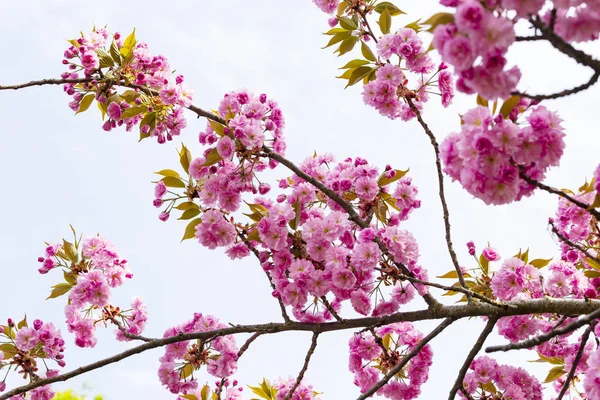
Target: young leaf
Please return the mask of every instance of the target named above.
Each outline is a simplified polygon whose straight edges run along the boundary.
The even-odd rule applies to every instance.
[[[433,15],[428,19],[421,24],[426,25],[430,25],[430,28],[426,31],[433,32],[437,26],[454,22],[454,14],[450,13],[441,12]]]
[[[384,1],[379,3],[375,6],[374,11],[381,14],[384,10],[386,10],[393,16],[401,15],[402,14],[407,14],[401,10],[396,6],[392,3],[387,1]]]
[[[549,264],[552,260],[552,258],[550,259],[535,259],[528,263],[538,269],[539,269],[544,267]]]
[[[549,372],[544,382],[545,383],[549,383],[559,378],[566,373],[564,366],[556,366],[558,367],[553,367]]]
[[[386,186],[401,179],[403,177],[409,172],[409,169],[408,169],[404,171],[396,169],[395,171],[396,173],[392,178],[388,178],[386,177],[385,172],[381,174],[377,182],[380,188],[381,187]]]
[[[355,45],[358,40],[358,36],[350,36],[343,40],[338,49],[339,54],[338,56],[345,54],[353,49]]]
[[[200,212],[199,208],[191,208],[184,211],[181,216],[178,220],[188,220],[200,214]]]
[[[121,118],[122,119],[126,119],[131,118],[147,111],[149,107],[145,106],[136,106],[125,109],[122,113]]]
[[[343,17],[339,17],[339,22],[341,27],[349,31],[352,31],[358,29],[358,25],[351,19],[347,17],[341,16]]]
[[[167,177],[167,176],[171,177],[180,178],[180,176],[176,171],[169,169],[164,169],[162,170],[154,173],[160,175]]]
[[[53,287],[53,291],[52,289],[50,296],[46,299],[55,298],[61,296],[67,293],[72,287],[72,285],[67,283],[61,283],[54,286]]]
[[[356,68],[370,63],[366,60],[359,59],[355,59],[350,61],[342,67],[338,68],[341,69]]]
[[[333,36],[328,43],[324,48],[330,47],[331,46],[342,41],[347,38],[348,38],[352,35],[352,31],[343,31],[345,32],[338,33]]]
[[[520,101],[520,97],[516,95],[512,96],[506,100],[505,100],[500,109],[500,114],[506,119],[514,108],[519,102]]]
[[[383,12],[381,14],[379,20],[379,25],[380,29],[383,34],[387,34],[390,33],[391,25],[391,16],[390,11],[386,7]]]
[[[201,218],[197,218],[188,223],[188,224],[185,230],[184,235],[181,241],[187,240],[195,237],[195,227],[200,224],[201,224],[202,220]]]
[[[363,66],[356,68],[352,73],[348,81],[346,88],[355,84],[366,76],[371,72],[372,68],[367,66]]]
[[[364,57],[368,60],[372,62],[376,62],[376,58],[369,46],[364,42],[361,42],[361,52]]]
[[[189,167],[191,160],[192,157],[190,152],[186,147],[186,146],[182,144],[182,148],[179,152],[180,159],[180,163],[186,173],[188,173]]]
[[[183,183],[181,179],[169,176],[165,177],[160,180],[168,187],[179,188],[185,188],[186,186],[184,182]]]
[[[184,210],[193,209],[199,209],[199,205],[195,203],[190,201],[191,202],[185,202],[181,203],[175,207],[176,209],[184,211]]]
[[[222,160],[221,156],[218,152],[216,148],[213,148],[210,153],[206,156],[206,161],[201,165],[204,166],[210,166]]]
[[[78,114],[84,112],[89,108],[93,101],[95,97],[95,95],[90,93],[91,94],[86,95],[81,101],[77,112],[75,113]]]

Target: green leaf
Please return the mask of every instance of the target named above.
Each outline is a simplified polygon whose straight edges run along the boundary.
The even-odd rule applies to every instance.
[[[489,261],[482,253],[479,258],[479,262],[481,266],[481,268],[484,274],[487,276],[489,275]]]
[[[437,26],[445,24],[454,23],[454,14],[445,12],[441,12],[435,14],[421,24],[426,25],[430,25],[430,28],[426,31],[433,32]]]
[[[352,33],[351,31],[343,31],[345,32],[335,34],[324,48],[330,47],[331,46],[342,41],[347,38],[351,37]]]
[[[187,400],[198,400],[197,396],[193,394],[187,394],[183,395],[181,395],[179,396]],[[203,397],[202,400],[205,400]]]
[[[391,16],[390,12],[386,7],[381,14],[378,22],[379,24],[380,29],[383,34],[387,34],[390,33],[391,25]]]
[[[181,369],[180,373],[181,379],[185,380],[187,378],[192,375],[192,374],[194,371],[193,365],[188,363]]]
[[[337,55],[340,56],[347,53],[353,49],[358,40],[358,36],[350,36],[343,40],[338,49],[339,54]]]
[[[185,188],[186,186],[184,182],[181,179],[169,176],[165,177],[160,180],[168,187],[181,188]]]
[[[519,258],[526,264],[528,263],[529,249],[527,249],[525,253],[521,254],[521,256]]]
[[[361,52],[364,57],[368,60],[372,62],[376,62],[376,58],[374,54],[370,48],[366,43],[361,41]]]
[[[421,27],[420,23],[421,19],[416,20],[404,26],[407,28],[409,28],[413,30],[418,33],[419,32],[421,31]]]
[[[72,285],[75,285],[77,281],[77,280],[76,276],[72,273],[71,272],[63,271],[63,275],[66,282]]]
[[[556,380],[566,373],[564,366],[556,366],[551,369],[548,374],[544,382],[545,383],[549,383]]]
[[[218,122],[211,120],[209,120],[209,122],[215,133],[222,137],[224,136],[224,132],[225,126],[222,124]]]
[[[71,243],[63,239],[63,245],[62,250],[66,258],[70,261],[74,263],[78,263],[78,253],[76,247]]]
[[[515,95],[505,100],[500,109],[500,114],[506,119],[514,108],[518,103],[520,100],[520,96],[516,95]]]
[[[103,49],[99,48],[95,50],[95,51],[99,58],[100,64],[100,68],[105,68],[114,66],[114,61],[112,57]]]
[[[390,334],[386,334],[382,339],[382,343],[385,348],[388,349],[390,348],[391,339],[391,335]]]
[[[348,30],[341,28],[333,28],[323,34],[328,35],[334,35],[338,33],[348,32],[346,31]]]
[[[208,400],[209,392],[210,394],[210,389],[209,385],[206,385],[202,388],[201,393],[201,400]]]
[[[131,118],[147,111],[149,107],[145,106],[132,106],[134,107],[127,108],[123,110],[121,117],[121,119],[126,119]]]
[[[440,276],[436,276],[436,278],[447,279],[456,279],[458,278],[458,274],[456,270],[452,270]]]
[[[590,270],[586,270],[585,272],[584,270],[584,275],[589,278],[596,278],[600,277],[600,271]]]
[[[537,360],[529,361],[530,362],[547,362],[554,365],[561,365],[561,366],[565,364],[564,359],[557,357],[547,357],[538,352],[538,356],[541,358]]]
[[[16,348],[13,344],[7,343],[3,343],[5,344],[0,344],[0,352],[1,350],[4,354],[4,358],[2,359],[8,359],[13,357],[16,353]]]
[[[550,259],[535,259],[528,263],[538,269],[539,269],[544,267],[549,264],[552,260],[552,258]]]
[[[408,169],[404,171],[396,169],[395,172],[397,173],[391,178],[387,178],[384,171],[381,175],[378,180],[377,183],[380,187],[386,186],[401,179],[403,177],[408,173],[410,169]]]
[[[301,213],[301,206],[299,200],[300,199],[296,199],[293,204],[294,212],[295,212],[295,216],[289,223],[290,228],[294,230],[297,230],[300,221]]]
[[[341,69],[356,68],[370,63],[366,60],[360,59],[355,59],[350,61],[342,67],[338,68]]]
[[[201,218],[197,218],[188,223],[185,230],[184,235],[181,241],[187,240],[195,237],[195,227],[201,223],[202,223],[202,219]]]
[[[164,169],[162,170],[154,173],[160,175],[167,177],[171,177],[180,178],[180,176],[176,171],[169,169]]]
[[[53,289],[50,295],[46,300],[52,298],[56,298],[61,296],[67,293],[72,287],[72,285],[67,283],[61,283],[52,287]]]
[[[156,125],[157,114],[154,110],[153,112],[147,113],[143,118],[140,123],[140,141],[150,136],[152,132],[155,129]],[[149,126],[150,130],[146,134],[142,133],[142,127],[144,127],[145,126]]]
[[[199,205],[193,202],[189,201],[190,202],[185,202],[181,203],[175,207],[176,209],[181,210],[195,209],[199,209]]]
[[[393,16],[401,15],[402,14],[407,14],[401,10],[396,6],[392,3],[387,1],[384,1],[379,3],[375,6],[374,11],[381,14],[384,10],[386,10]]]
[[[485,99],[478,94],[476,100],[477,104],[484,107],[488,107],[489,102],[487,101],[489,100]]]
[[[129,58],[132,53],[133,49],[137,42],[135,35],[135,28],[132,33],[126,38],[121,49],[120,50],[120,55],[124,58]]]
[[[23,319],[17,324],[17,328],[20,329],[28,326],[27,323],[27,319],[26,314]]]
[[[84,112],[89,108],[93,101],[95,97],[95,95],[91,93],[82,98],[78,110],[75,114],[78,114]]]
[[[222,160],[221,156],[218,152],[216,148],[213,148],[210,152],[206,157],[206,161],[201,165],[204,166],[210,166],[217,163]]]
[[[351,76],[353,71],[354,71],[354,68],[349,68],[341,75],[335,78],[342,79],[346,79],[346,80],[350,79]]]
[[[114,62],[118,65],[120,65],[121,61],[121,56],[119,50],[119,49],[115,40],[113,40],[110,47],[109,51],[112,58]]]
[[[182,148],[179,152],[180,159],[180,163],[186,173],[188,173],[189,167],[192,157],[190,152],[186,147],[186,146],[182,144]]]
[[[346,88],[355,84],[366,76],[371,72],[372,68],[367,66],[362,66],[353,70],[346,86]]]
[[[347,17],[341,16],[343,17],[339,17],[339,20],[340,26],[348,31],[352,31],[358,29],[358,25],[351,19]]]
[[[181,216],[178,220],[188,220],[200,214],[200,209],[198,208],[191,208],[184,211]]]
[[[136,99],[140,97],[140,93],[135,91],[136,90],[125,90],[124,92],[120,94],[120,97],[124,99],[126,102],[130,103],[134,103]]]

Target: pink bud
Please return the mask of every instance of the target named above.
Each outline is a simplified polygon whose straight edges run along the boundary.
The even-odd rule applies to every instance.
[[[43,322],[41,320],[37,319],[35,321],[34,319],[33,326],[35,330],[37,330],[41,329],[42,325],[43,327]]]
[[[165,222],[169,219],[170,215],[169,213],[165,212],[161,212],[158,217],[161,221]]]
[[[330,18],[328,21],[328,25],[333,28],[334,27],[338,24],[338,19],[334,17],[335,18]]]
[[[269,184],[265,183],[260,183],[258,189],[260,194],[263,195],[267,194],[270,190],[271,188]]]
[[[489,261],[496,261],[500,259],[501,258],[497,250],[491,247],[486,247],[483,251],[482,253],[485,258]]]

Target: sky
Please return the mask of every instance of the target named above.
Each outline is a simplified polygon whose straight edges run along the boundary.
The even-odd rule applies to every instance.
[[[104,133],[97,110],[74,116],[67,104],[71,99],[58,87],[44,86],[13,92],[0,92],[1,139],[0,164],[2,179],[0,246],[0,320],[27,316],[54,322],[61,329],[67,343],[67,370],[117,353],[132,345],[115,342],[112,329],[100,329],[95,349],[76,349],[64,323],[63,309],[66,297],[45,301],[51,286],[61,281],[61,274],[38,275],[36,258],[42,255],[46,243],[70,237],[69,223],[86,236],[101,234],[128,260],[135,277],[113,293],[114,302],[127,305],[133,295],[142,297],[148,305],[149,319],[145,335],[159,337],[165,329],[191,318],[194,312],[216,315],[225,323],[263,323],[282,319],[262,270],[252,258],[231,262],[222,251],[205,249],[193,241],[179,242],[186,224],[175,219],[163,224],[152,206],[154,171],[179,167],[176,149],[182,140],[197,155],[201,150],[196,137],[206,124],[189,113],[188,126],[180,138],[163,146],[148,140],[138,144],[136,134],[119,129]],[[0,85],[60,76],[66,40],[78,37],[80,31],[89,32],[94,24],[127,34],[135,27],[138,40],[148,43],[153,54],[164,54],[196,93],[194,103],[205,109],[215,108],[225,92],[241,88],[268,95],[279,102],[286,119],[287,158],[297,162],[314,153],[332,152],[338,158],[361,156],[382,168],[387,164],[409,171],[423,204],[405,225],[419,241],[422,263],[433,277],[453,269],[445,247],[433,154],[429,141],[416,122],[390,121],[362,103],[359,86],[344,90],[344,83],[334,77],[350,57],[338,57],[329,49],[320,49],[326,44],[327,17],[308,0],[128,1],[25,0],[17,2],[0,1],[2,66]],[[507,206],[487,207],[454,183],[447,184],[454,242],[462,265],[473,268],[464,243],[472,239],[481,250],[489,241],[506,258],[528,247],[533,258],[558,257],[556,241],[548,232],[547,218],[554,214],[558,200],[545,192]],[[600,91],[598,85],[579,96],[545,103],[564,119],[567,146],[560,167],[549,171],[546,183],[558,187],[578,188],[597,166],[600,138],[595,112]],[[150,351],[54,387],[79,389],[86,384],[109,400],[127,398],[174,399],[157,380],[159,350]],[[255,385],[264,378],[297,376],[310,343],[310,333],[284,333],[259,338],[241,360],[235,377],[245,385]],[[591,73],[542,43],[524,43],[512,47],[509,62],[519,64],[524,74],[519,88],[535,93],[548,93],[582,84]],[[327,399],[355,399],[359,394],[347,369],[349,331],[322,335],[305,379]],[[432,342],[435,360],[421,399],[443,398],[451,388],[459,368],[483,326],[482,320],[464,320],[457,322]],[[475,106],[475,98],[462,96],[447,110],[433,102],[427,105],[423,116],[439,139],[460,128],[459,114]],[[404,24],[429,16],[441,9],[435,0],[403,1],[394,3],[409,14],[397,20]],[[525,366],[542,380],[550,367],[529,364],[537,355],[525,352],[498,355],[498,361]],[[417,324],[424,333],[436,326],[436,321]],[[501,344],[505,340],[493,334],[486,344]],[[581,47],[600,57],[600,50],[589,45]],[[278,168],[272,176],[289,176],[285,170]],[[424,304],[416,300],[408,309],[424,308]],[[8,380],[9,388],[22,382],[14,377]],[[199,380],[213,382],[214,378],[202,373]]]

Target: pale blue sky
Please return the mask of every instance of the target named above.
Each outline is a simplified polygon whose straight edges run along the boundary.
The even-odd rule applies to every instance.
[[[0,105],[3,127],[0,157],[3,185],[0,207],[3,211],[0,239],[1,319],[23,315],[54,321],[62,330],[68,345],[66,356],[68,369],[117,353],[130,345],[114,342],[112,330],[100,330],[98,347],[89,351],[76,348],[64,325],[62,310],[66,298],[45,301],[50,286],[62,279],[58,274],[38,275],[36,257],[42,254],[45,241],[55,241],[70,235],[69,224],[89,235],[101,232],[130,263],[136,277],[114,293],[114,300],[124,304],[137,294],[146,300],[150,316],[146,334],[160,337],[166,328],[190,318],[195,311],[215,315],[229,323],[276,322],[281,316],[260,267],[250,258],[232,263],[221,251],[209,251],[193,241],[179,242],[185,223],[178,221],[160,222],[152,205],[153,171],[178,166],[176,151],[179,141],[160,146],[150,141],[137,143],[136,134],[119,129],[108,133],[101,130],[100,115],[94,110],[75,117],[67,105],[70,100],[59,87],[42,87],[13,92],[0,92]],[[421,244],[421,261],[433,277],[452,269],[445,248],[432,151],[428,140],[415,122],[388,121],[362,103],[359,87],[344,90],[342,81],[333,78],[348,58],[338,59],[329,49],[321,50],[328,19],[309,0],[127,1],[24,0],[17,2],[1,1],[0,53],[3,59],[0,85],[58,76],[63,70],[61,60],[67,41],[95,25],[127,33],[135,27],[139,40],[147,42],[152,52],[164,54],[196,92],[195,103],[206,109],[214,108],[225,92],[243,87],[258,93],[265,92],[280,103],[287,121],[288,158],[298,162],[315,151],[333,153],[338,157],[362,156],[382,167],[389,163],[400,170],[410,167],[414,183],[419,187],[422,206],[406,224]],[[543,193],[511,206],[487,207],[454,184],[447,185],[455,245],[464,266],[471,267],[464,243],[473,239],[480,248],[489,241],[506,257],[527,246],[535,257],[549,258],[558,254],[545,222],[554,212],[557,200]],[[594,113],[600,91],[597,86],[578,97],[547,103],[565,119],[567,148],[559,169],[551,170],[547,182],[558,187],[578,187],[597,165],[600,137]],[[161,349],[137,356],[55,387],[79,387],[85,382],[111,400],[127,398],[174,399],[155,378]],[[244,384],[254,385],[262,379],[298,374],[311,335],[287,333],[259,338],[241,360],[236,378]],[[518,60],[524,73],[522,88],[537,93],[572,87],[586,80],[590,73],[540,44],[521,44],[511,53],[512,61]],[[328,399],[350,399],[358,396],[347,368],[347,340],[351,332],[322,335],[306,379]],[[430,381],[424,386],[422,399],[444,398],[454,381],[457,370],[482,326],[481,321],[460,321],[433,342],[434,360]],[[460,98],[450,109],[428,104],[424,116],[439,139],[459,128],[458,114],[475,105],[474,98]],[[409,14],[405,23],[430,15],[440,8],[434,0],[400,1],[395,3]],[[198,155],[197,134],[206,124],[190,114],[182,140]],[[498,356],[502,362],[535,359],[534,353]],[[546,369],[535,366],[538,377],[542,379]],[[425,332],[435,324],[421,323]],[[272,176],[288,176],[283,169]],[[424,307],[416,300],[413,308]],[[502,342],[496,336],[488,342]]]

